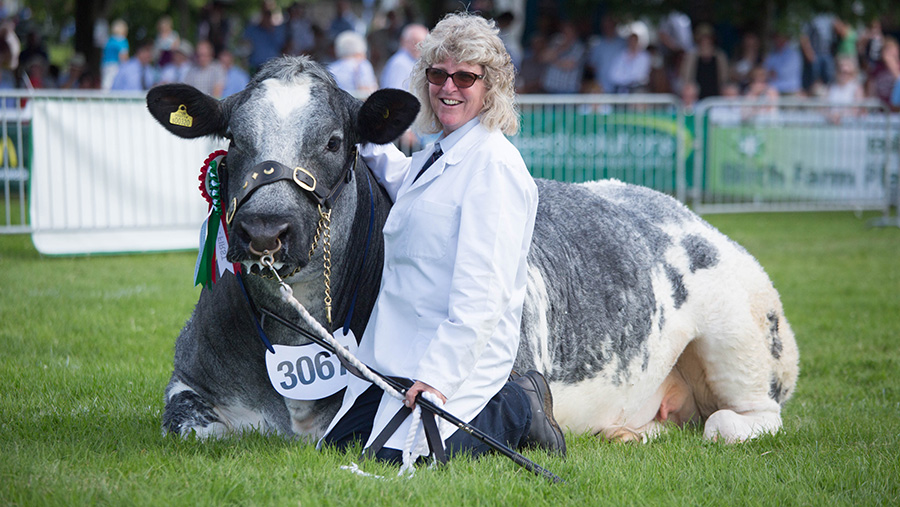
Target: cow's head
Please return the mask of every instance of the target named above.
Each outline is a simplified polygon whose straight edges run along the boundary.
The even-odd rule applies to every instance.
[[[326,69],[306,57],[287,57],[270,61],[258,72],[245,90],[222,101],[217,100],[185,84],[159,85],[148,92],[147,101],[150,112],[167,130],[183,138],[217,136],[230,140],[225,171],[220,175],[225,215],[230,221],[229,261],[243,263],[257,273],[260,252],[273,251],[279,274],[289,277],[300,273],[309,260],[308,252],[315,236],[320,208],[332,207],[332,221],[338,230],[351,220],[355,206],[354,185],[349,185],[337,196],[330,193],[349,178],[347,171],[354,164],[356,143],[371,142],[382,144],[392,141],[408,128],[419,110],[419,103],[411,94],[398,90],[375,91],[364,103],[339,89]],[[285,177],[258,187],[259,179],[274,178],[272,170]]]

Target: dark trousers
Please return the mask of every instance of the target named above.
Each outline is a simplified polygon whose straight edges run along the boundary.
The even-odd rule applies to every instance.
[[[469,424],[513,449],[517,449],[524,436],[528,434],[531,425],[532,413],[529,401],[523,389],[517,384],[507,382],[501,390],[490,400],[486,406]],[[364,392],[324,439],[324,444],[343,450],[357,441],[366,442],[370,436],[374,420],[383,392],[379,387],[372,385]],[[478,456],[492,450],[489,446],[462,430],[457,430],[445,441],[447,453],[452,456],[458,453],[467,453],[473,456]],[[376,453],[376,458],[390,462],[401,463],[401,450],[383,448]]]

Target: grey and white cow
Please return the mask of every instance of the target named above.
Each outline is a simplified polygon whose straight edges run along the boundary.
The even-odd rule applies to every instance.
[[[613,181],[572,184],[538,180],[539,208],[529,260],[529,277],[516,370],[541,370],[551,383],[556,419],[567,430],[626,440],[652,437],[671,423],[703,422],[706,438],[739,441],[779,430],[781,407],[794,391],[798,374],[798,349],[778,296],[766,274],[751,255],[672,198],[648,189]],[[377,92],[363,104],[340,90],[322,67],[306,58],[284,58],[267,63],[243,92],[220,102],[182,84],[157,87],[148,94],[148,108],[164,127],[181,137],[220,136],[228,138],[226,202],[238,201],[240,186],[264,160],[306,169],[330,189],[337,185],[359,142],[384,143],[403,132],[419,108],[413,97],[397,90]],[[318,401],[294,401],[281,397],[268,382],[265,351],[236,277],[226,276],[211,290],[205,290],[176,343],[174,372],[165,394],[164,430],[178,434],[219,435],[251,429],[314,439],[321,434],[340,404],[340,393]],[[309,195],[292,182],[282,181],[261,187],[233,211],[229,260],[244,264],[244,285],[256,304],[288,318],[294,313],[279,300],[275,282],[261,275],[258,252],[276,248],[276,265],[301,301],[320,322],[325,322],[321,252],[308,259],[320,212]],[[363,164],[353,168],[353,179],[332,205],[334,328],[344,321],[354,291],[358,296],[351,329],[360,337],[377,292],[382,264],[381,228],[391,203],[377,186],[372,190]],[[306,340],[272,322],[264,327],[273,344],[301,345]],[[182,104],[196,120],[191,128],[174,125],[167,120]],[[376,234],[366,235],[373,216]]]

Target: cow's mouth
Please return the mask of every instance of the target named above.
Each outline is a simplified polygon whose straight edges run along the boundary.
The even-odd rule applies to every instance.
[[[272,279],[278,278],[273,273],[273,268],[278,274],[279,278],[286,279],[292,276],[301,269],[303,265],[288,264],[281,261],[276,261],[270,266],[265,265],[259,260],[246,260],[241,263],[245,272],[249,274]]]

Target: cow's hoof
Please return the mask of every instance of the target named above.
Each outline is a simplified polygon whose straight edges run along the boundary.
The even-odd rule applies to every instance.
[[[737,443],[758,437],[765,434],[776,434],[782,425],[780,415],[776,412],[749,412],[740,414],[731,410],[723,409],[715,412],[707,419],[704,428],[704,438],[722,443]]]
[[[533,370],[517,378],[512,382],[523,388],[529,400],[532,412],[532,419],[529,432],[521,443],[522,447],[538,447],[564,456],[566,452],[566,445],[563,433],[554,418],[552,397],[549,386],[542,374]]]

